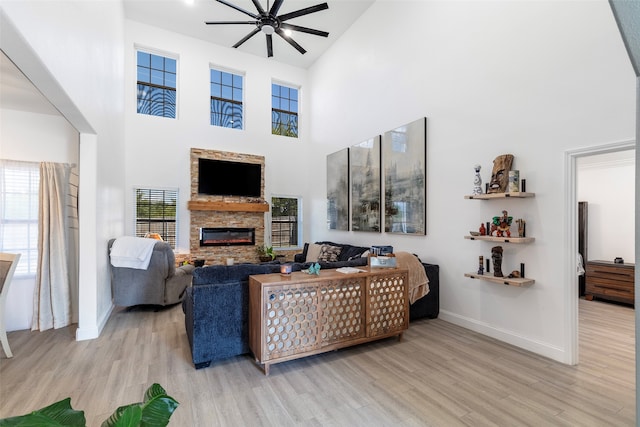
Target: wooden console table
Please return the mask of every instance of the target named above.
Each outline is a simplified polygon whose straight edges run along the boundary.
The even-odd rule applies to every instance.
[[[258,363],[263,365],[265,374],[269,374],[269,365],[397,335],[400,339],[409,324],[408,274],[406,269],[372,269],[362,267],[366,272],[345,274],[332,270],[321,270],[320,275],[310,275],[300,272],[292,273],[289,277],[278,274],[250,275],[249,288],[250,295],[249,314],[249,345]]]

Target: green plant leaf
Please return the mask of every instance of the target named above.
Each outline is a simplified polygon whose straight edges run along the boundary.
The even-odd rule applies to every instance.
[[[101,424],[101,427],[121,427],[130,426],[132,427],[139,426],[142,418],[142,410],[139,403],[135,403],[124,406],[118,407],[110,417]]]
[[[41,409],[26,415],[0,420],[0,427],[56,427],[60,426],[69,427],[86,427],[86,420],[83,411],[77,411],[72,408],[70,402],[70,397],[60,401]]]
[[[106,420],[102,423],[102,427],[166,427],[171,416],[179,404],[176,400],[166,394],[166,392],[157,382],[147,389],[144,396],[144,402],[136,403],[120,407]]]
[[[118,415],[114,418],[115,413],[106,421],[102,425],[103,427],[107,425],[111,427],[136,427],[140,425],[142,417],[142,409],[139,405],[141,404],[133,404],[119,408],[116,412]]]
[[[179,404],[176,400],[166,394],[166,391],[158,384],[153,384],[147,391],[145,394],[145,401],[142,408],[142,421],[140,425],[142,427],[163,427],[167,425],[171,416]]]

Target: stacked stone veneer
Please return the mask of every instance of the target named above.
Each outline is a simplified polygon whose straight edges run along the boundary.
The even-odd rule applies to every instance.
[[[264,203],[264,179],[265,161],[263,156],[192,148],[190,157],[191,163],[191,201],[205,201],[230,203]],[[216,211],[210,210],[191,210],[190,231],[190,260],[203,259],[207,265],[218,264],[225,264],[228,258],[233,258],[235,263],[246,262],[259,262],[256,247],[264,245],[265,238],[265,212]],[[259,164],[262,166],[261,187],[261,195],[259,199],[246,197],[224,196],[213,196],[198,194],[198,158],[201,158]],[[232,246],[209,246],[201,247],[199,241],[199,230],[204,227],[230,227],[255,228],[255,246],[248,245]],[[235,178],[230,176],[229,181]]]

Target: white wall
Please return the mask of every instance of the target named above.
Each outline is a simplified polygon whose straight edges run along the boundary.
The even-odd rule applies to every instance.
[[[123,228],[123,197],[124,177],[118,171],[124,163],[123,112],[123,16],[122,3],[115,1],[86,2],[82,1],[23,1],[1,0],[0,5],[0,16],[2,20],[0,47],[80,133],[79,171],[80,175],[80,244],[79,325],[76,335],[80,339],[97,337],[107,319],[112,306],[110,284],[107,268],[107,237],[121,233]]]
[[[428,212],[426,237],[405,237],[386,234],[333,232],[325,231],[323,212],[313,217],[311,240],[325,239],[366,244],[392,244],[396,249],[417,253],[422,259],[440,265],[441,318],[561,361],[572,362],[569,307],[567,287],[575,285],[564,279],[575,259],[567,259],[563,159],[566,150],[634,139],[635,77],[607,1],[568,2],[410,1],[377,1],[310,70],[312,139],[340,149],[424,116],[428,117]],[[476,270],[478,255],[489,256],[492,243],[464,240],[463,236],[503,209],[527,221],[528,234],[536,239],[531,245],[505,245],[503,270],[509,272],[525,262],[527,276],[537,280],[531,287],[519,288],[464,278],[464,273]],[[480,201],[462,199],[473,189],[473,164],[481,163],[484,182],[489,178],[494,157],[508,152],[515,155],[514,165],[536,197],[524,200]],[[309,188],[311,202],[322,206],[325,185]],[[312,174],[323,175],[322,164],[309,169]]]
[[[139,186],[179,189],[179,224],[177,252],[189,252],[189,224],[190,216],[187,206],[190,196],[190,147],[252,154],[265,156],[265,197],[269,201],[272,194],[297,196],[303,196],[305,217],[311,215],[311,206],[306,200],[309,188],[324,184],[324,170],[319,176],[308,173],[309,164],[324,163],[324,154],[314,154],[321,148],[311,143],[310,136],[309,91],[306,70],[286,65],[267,59],[169,32],[133,21],[127,20],[125,45],[126,95],[126,177],[125,190],[126,234],[134,235],[133,188]],[[174,120],[136,113],[136,46],[178,56],[178,118]],[[245,130],[238,130],[211,126],[209,120],[210,79],[209,72],[211,64],[244,75],[244,94]],[[300,135],[298,139],[271,135],[271,80],[300,87]]]
[[[38,162],[78,163],[78,146],[79,142],[78,133],[63,117],[3,109],[0,112],[0,157],[4,159]],[[6,331],[13,331],[31,328],[33,309],[33,293],[35,285],[35,276],[30,277],[14,277],[7,298],[5,317]]]
[[[578,201],[588,201],[588,260],[603,260],[612,261],[617,257],[621,257],[627,262],[633,263],[635,259],[635,149],[621,152],[579,158],[577,162],[578,181],[577,192]]]

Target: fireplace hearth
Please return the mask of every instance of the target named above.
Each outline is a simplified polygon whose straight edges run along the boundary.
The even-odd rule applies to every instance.
[[[232,246],[255,245],[255,228],[238,228],[222,227],[220,228],[200,228],[200,246]]]

